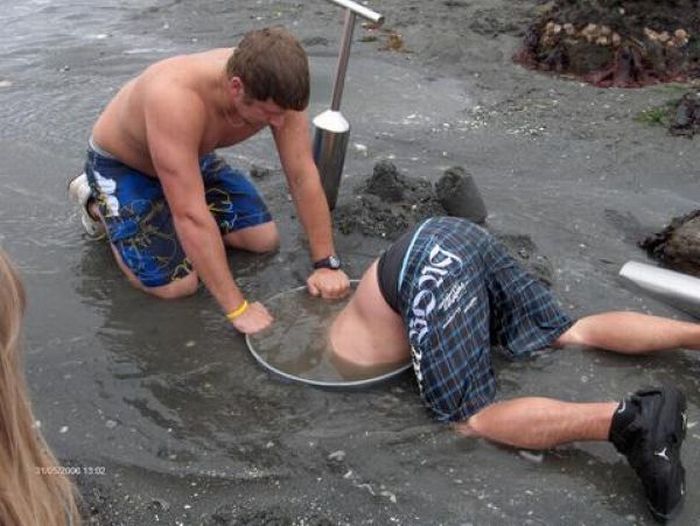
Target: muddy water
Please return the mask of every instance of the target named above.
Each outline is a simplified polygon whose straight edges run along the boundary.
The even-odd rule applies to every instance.
[[[22,269],[31,299],[26,329],[27,367],[36,410],[47,438],[67,464],[106,466],[106,476],[85,478],[83,487],[102,524],[227,524],[275,519],[310,523],[441,524],[651,524],[637,479],[607,444],[579,444],[534,456],[459,437],[433,423],[421,405],[410,375],[365,391],[331,392],[280,381],[260,368],[246,350],[244,340],[229,329],[206,291],[178,302],[159,303],[129,288],[113,264],[107,246],[83,239],[76,215],[65,200],[65,180],[80,169],[85,141],[94,118],[119,85],[152,61],[173,54],[232,44],[249,27],[284,22],[308,43],[314,78],[312,115],[326,108],[343,16],[326,3],[252,2],[138,2],[68,0],[64,2],[5,2],[0,13],[0,242]],[[355,43],[342,107],[353,127],[346,167],[346,182],[366,177],[378,159],[389,158],[406,174],[436,180],[448,166],[463,165],[473,174],[488,207],[490,226],[501,232],[529,236],[554,265],[554,288],[576,316],[604,309],[633,309],[682,317],[676,310],[621,287],[615,274],[624,260],[645,258],[635,244],[640,235],[658,230],[668,218],[698,207],[698,146],[633,122],[634,113],[665,101],[674,90],[666,86],[638,91],[600,90],[523,71],[509,63],[518,38],[501,30],[536,2],[445,2],[425,7],[423,2],[388,0],[375,6],[404,35],[410,54],[379,52],[381,42]],[[693,524],[700,513],[696,466],[700,465],[699,409],[700,361],[691,352],[635,359],[570,349],[523,363],[497,362],[502,397],[533,394],[579,400],[612,399],[648,383],[673,382],[688,392],[690,429],[684,452],[689,479],[686,509],[677,524]],[[310,266],[298,224],[279,173],[258,182],[282,228],[281,252],[264,258],[231,253],[231,269],[250,298],[260,299],[302,284]],[[387,243],[357,236],[338,236],[338,248],[355,278]],[[279,169],[269,134],[224,152],[233,163]],[[339,199],[354,199],[345,182]]]
[[[308,294],[304,286],[276,294],[266,301],[268,309],[275,319],[275,323],[268,329],[257,334],[248,336],[246,340],[251,351],[262,365],[283,377],[319,386],[334,387],[344,387],[366,385],[395,376],[409,367],[411,363],[386,364],[370,367],[360,367],[337,357],[334,352],[329,330],[334,320],[349,301],[349,297],[343,299],[319,301]]]

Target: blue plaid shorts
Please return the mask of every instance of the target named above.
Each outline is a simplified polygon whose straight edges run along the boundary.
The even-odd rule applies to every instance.
[[[145,287],[161,286],[186,276],[192,271],[192,266],[186,256],[175,231],[174,223],[159,180],[129,167],[108,153],[92,146],[88,149],[85,172],[105,223],[109,239],[126,265]],[[200,158],[200,170],[204,181],[206,202],[223,235],[237,230],[271,221],[272,216],[254,186],[241,171],[233,169],[220,157],[213,152]]]
[[[492,347],[502,347],[515,358],[527,356],[534,351],[546,348],[573,324],[573,320],[561,309],[548,289],[528,273],[508,253],[506,248],[486,231],[464,219],[445,217],[428,219],[417,228],[405,256],[399,278],[399,303],[411,347],[414,368],[423,400],[440,421],[460,421],[474,414],[495,400],[496,384],[491,358]]]

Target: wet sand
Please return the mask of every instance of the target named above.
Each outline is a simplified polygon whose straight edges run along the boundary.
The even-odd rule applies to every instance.
[[[176,53],[232,44],[248,28],[283,22],[303,39],[311,56],[314,87],[311,115],[327,108],[343,14],[326,2],[227,2],[117,2],[98,0],[90,4],[31,2],[8,6],[0,16],[4,54],[0,68],[0,242],[23,270],[31,300],[26,333],[26,363],[36,411],[46,437],[67,466],[104,467],[105,475],[81,475],[81,485],[96,524],[502,524],[653,524],[634,474],[608,444],[577,444],[534,455],[459,437],[435,423],[423,409],[410,375],[364,391],[331,391],[282,382],[262,370],[247,352],[243,338],[229,329],[205,290],[186,300],[163,304],[130,289],[113,264],[107,247],[82,238],[78,218],[65,199],[65,181],[80,170],[85,142],[94,118],[118,86],[151,61]],[[387,17],[386,27],[400,33],[406,52],[383,51],[389,35],[356,28],[342,109],[353,127],[339,203],[353,199],[353,183],[366,179],[377,160],[391,159],[402,173],[434,182],[451,166],[464,166],[476,181],[489,211],[488,226],[499,233],[528,237],[552,265],[552,286],[575,315],[613,309],[633,309],[685,319],[683,312],[623,287],[616,273],[627,259],[647,260],[637,241],[699,205],[699,153],[695,142],[634,121],[636,114],[678,96],[687,86],[655,86],[638,90],[600,89],[527,71],[509,60],[537,9],[536,0],[426,2],[389,0],[369,4]],[[696,524],[700,511],[700,487],[695,483],[700,462],[700,356],[685,352],[634,359],[569,349],[522,363],[497,362],[502,398],[531,394],[575,400],[615,399],[644,385],[666,382],[680,386],[688,394],[690,427],[683,454],[689,477],[685,509],[675,524]],[[224,153],[234,163],[271,169],[274,173],[257,181],[282,229],[281,252],[264,258],[232,252],[229,261],[241,287],[256,300],[303,284],[309,265],[300,229],[288,199],[270,137],[266,134]],[[388,242],[381,239],[338,234],[337,246],[354,278]]]

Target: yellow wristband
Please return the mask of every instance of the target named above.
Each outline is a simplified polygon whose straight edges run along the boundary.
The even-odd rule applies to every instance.
[[[244,313],[245,313],[249,306],[248,300],[244,300],[242,304],[237,308],[225,315],[229,321],[233,321]]]

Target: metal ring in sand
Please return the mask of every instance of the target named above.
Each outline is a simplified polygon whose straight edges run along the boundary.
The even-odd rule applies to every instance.
[[[333,364],[327,335],[331,319],[347,304],[348,298],[340,300],[326,300],[311,296],[304,285],[290,290],[281,292],[267,299],[264,303],[275,319],[274,325],[260,333],[246,336],[246,343],[255,360],[266,369],[286,379],[320,387],[353,387],[368,386],[396,377],[411,367],[411,361],[399,365],[393,364],[382,369],[374,369],[358,374],[355,370],[350,377]],[[352,285],[357,285],[358,280],[351,280]]]

